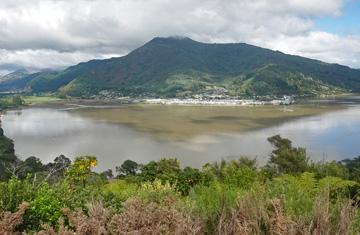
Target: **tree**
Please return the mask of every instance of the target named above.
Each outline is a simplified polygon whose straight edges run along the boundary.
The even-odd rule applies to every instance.
[[[201,180],[201,174],[199,170],[194,168],[188,167],[187,167],[180,171],[177,177],[176,188],[182,195],[188,195],[192,187],[193,187],[198,184]]]
[[[45,168],[47,172],[47,176],[45,177],[45,181],[58,182],[58,181],[63,179],[67,170],[71,164],[71,160],[65,156],[63,155],[59,155],[61,156],[56,157],[53,162],[48,163],[45,167]]]
[[[45,166],[46,170],[50,172],[55,170],[60,173],[64,173],[66,170],[71,164],[71,160],[65,156],[64,155],[60,155],[54,159],[54,161],[49,163]]]
[[[139,164],[131,160],[127,160],[123,162],[123,163],[120,167],[116,167],[116,172],[120,175],[126,175],[124,176],[131,175],[136,175],[139,169]]]
[[[153,181],[156,179],[160,179],[163,183],[168,182],[172,184],[176,182],[178,174],[179,174],[180,170],[180,165],[178,160],[176,159],[166,159],[164,158],[157,162],[153,161],[152,161],[142,167],[140,176],[143,181]]]
[[[66,173],[67,177],[67,179],[71,182],[75,184],[82,183],[85,188],[87,178],[91,175],[91,169],[97,165],[97,160],[95,156],[78,156],[80,157],[76,157],[74,161],[70,166]]]
[[[16,164],[18,161],[18,159],[15,154],[14,145],[13,141],[5,136],[2,128],[0,128],[0,180],[2,180],[6,179],[13,173],[13,169],[12,165]]]
[[[360,182],[360,156],[357,157],[353,159],[346,159],[339,162],[348,169],[350,175],[350,179],[353,180]]]
[[[298,174],[306,171],[308,167],[308,158],[306,154],[306,150],[303,148],[297,148],[292,146],[292,142],[289,139],[283,138],[279,135],[274,135],[276,136],[269,137],[268,140],[275,149],[271,153],[269,162],[266,167],[274,173],[277,174],[285,173],[286,174]]]
[[[34,173],[46,170],[40,159],[36,157],[32,156],[25,159],[24,164],[24,171],[27,173]]]
[[[12,98],[12,102],[14,106],[19,106],[23,105],[24,102],[23,101],[21,97],[19,96],[13,96]]]
[[[106,179],[108,180],[113,178],[114,177],[113,172],[111,169],[107,169],[109,170],[104,171],[101,173],[99,174],[102,176]]]
[[[315,175],[318,179],[327,177],[328,176],[339,177],[337,178],[348,179],[349,177],[349,169],[345,166],[343,165],[339,162],[333,161],[329,161],[331,162],[317,162],[310,164],[309,169],[309,171],[315,173]]]

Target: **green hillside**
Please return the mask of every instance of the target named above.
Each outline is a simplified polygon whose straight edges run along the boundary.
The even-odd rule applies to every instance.
[[[30,75],[27,71],[23,70],[18,70],[8,74],[1,77],[0,78],[0,91],[7,91],[20,90],[24,89],[26,85],[30,80],[29,75]]]
[[[242,43],[222,44],[209,44],[197,42],[187,38],[154,38],[154,39],[123,57],[104,60],[94,60],[74,66],[60,72],[48,73],[31,80],[26,86],[35,92],[58,91],[75,96],[88,96],[97,93],[102,90],[111,90],[126,95],[169,96],[167,97],[203,94],[227,94],[231,96],[276,95],[292,94],[297,95],[311,95],[330,94],[342,92],[360,92],[360,70],[352,69],[348,67],[290,55]]]

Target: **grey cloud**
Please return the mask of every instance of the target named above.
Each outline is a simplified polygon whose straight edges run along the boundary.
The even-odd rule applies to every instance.
[[[139,46],[156,36],[182,35],[191,37],[196,40],[207,42],[245,42],[274,49],[280,49],[286,52],[324,59],[331,62],[336,61],[342,61],[347,64],[360,67],[360,62],[356,62],[358,54],[353,53],[346,55],[337,47],[328,48],[318,44],[313,46],[318,49],[311,51],[308,45],[313,38],[309,36],[314,30],[314,18],[325,15],[335,16],[341,14],[342,7],[346,0],[310,0],[226,0],[184,0],[180,1],[170,0],[54,0],[1,0],[0,5],[0,50],[0,63],[18,63],[24,66],[47,67],[60,67],[69,65],[93,58],[104,58],[116,55],[122,55]],[[336,39],[337,44],[346,41],[358,53],[359,49],[355,48],[360,39],[349,40],[345,37]],[[305,44],[292,47],[292,43],[300,42]]]

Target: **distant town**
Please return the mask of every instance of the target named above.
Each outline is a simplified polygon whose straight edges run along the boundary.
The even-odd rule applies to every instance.
[[[289,105],[294,103],[294,101],[293,97],[288,96],[284,96],[282,99],[278,99],[269,101],[264,101],[249,99],[189,99],[191,98],[181,99],[176,98],[170,99],[144,99],[143,102],[149,104],[153,104],[176,105],[232,105],[253,106],[264,105],[268,104],[273,105]]]

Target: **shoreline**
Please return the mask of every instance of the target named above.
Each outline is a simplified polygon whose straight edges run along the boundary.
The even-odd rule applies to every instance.
[[[359,94],[353,93],[347,94],[327,96],[324,97],[300,98],[295,101],[290,99],[290,103],[286,103],[284,104],[282,100],[276,100],[264,101],[253,99],[185,99],[169,98],[165,99],[143,98],[135,98],[123,97],[115,99],[85,99],[77,98],[53,100],[37,103],[30,103],[14,108],[0,110],[0,114],[2,114],[9,110],[16,110],[37,107],[44,108],[44,107],[64,109],[72,109],[68,107],[71,106],[75,109],[86,108],[113,108],[122,107],[130,105],[152,105],[185,106],[209,106],[220,107],[225,106],[232,107],[251,107],[282,106],[290,106],[318,104],[322,105],[326,104],[330,105],[335,104],[344,100],[348,100],[354,97],[359,97]]]

